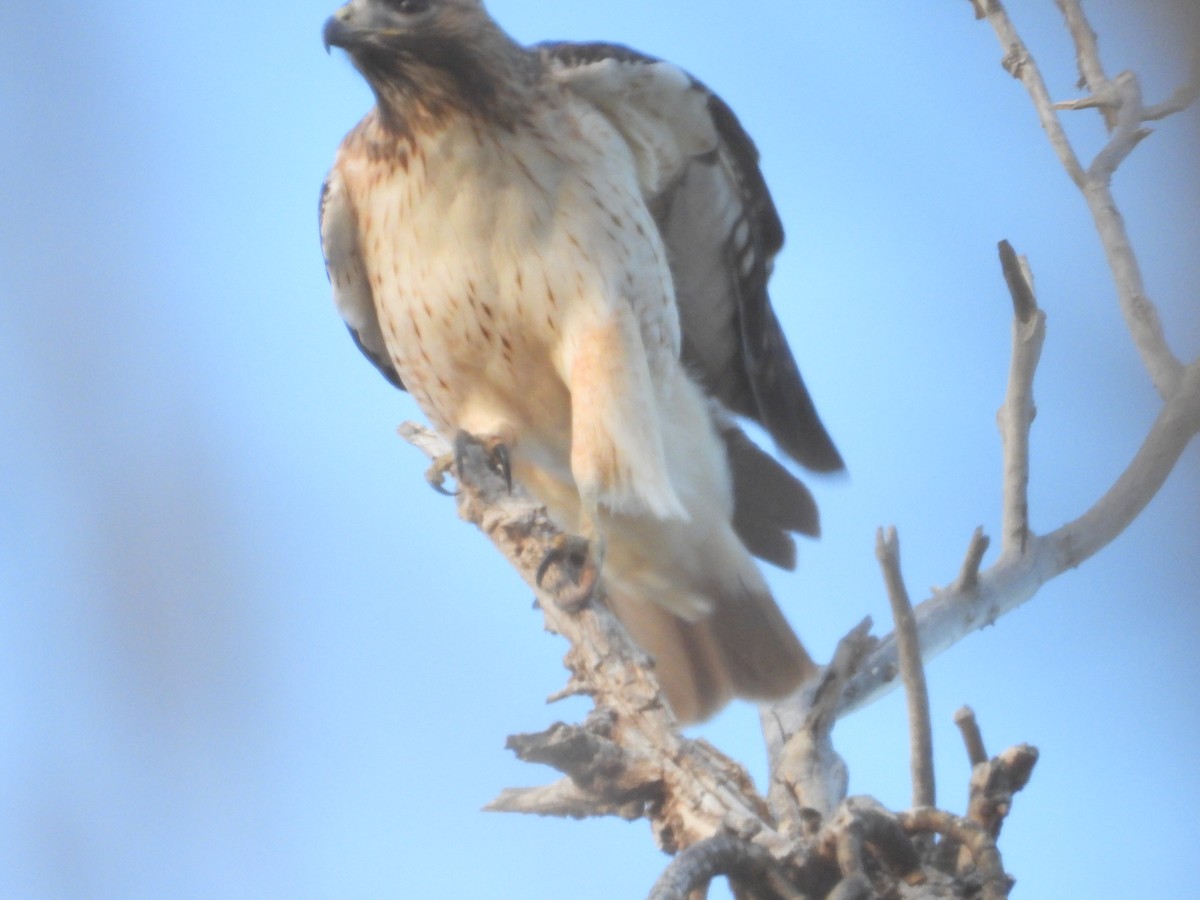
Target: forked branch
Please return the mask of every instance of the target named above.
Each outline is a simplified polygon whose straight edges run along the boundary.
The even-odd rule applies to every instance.
[[[1037,304],[1029,268],[1005,243],[1001,245],[1002,266],[1014,303],[1013,342],[1008,391],[998,419],[1004,447],[1004,474],[1001,555],[989,569],[978,571],[975,559],[983,557],[977,540],[957,580],[915,607],[923,652],[926,660],[1027,601],[1044,583],[1089,558],[1119,535],[1157,493],[1200,428],[1200,360],[1185,367],[1167,346],[1157,310],[1146,294],[1140,269],[1110,189],[1111,175],[1145,135],[1142,122],[1184,109],[1200,92],[1200,62],[1194,60],[1189,84],[1164,105],[1144,110],[1136,76],[1127,72],[1109,80],[1100,62],[1098,42],[1078,0],[1059,0],[1074,43],[1082,79],[1091,92],[1088,102],[1071,104],[1072,108],[1096,107],[1104,110],[1113,130],[1107,145],[1085,169],[1066,135],[1040,71],[999,0],[975,0],[976,12],[990,23],[1004,51],[1004,67],[1024,84],[1060,163],[1080,189],[1090,209],[1114,279],[1119,304],[1139,355],[1165,403],[1133,459],[1117,481],[1083,514],[1046,535],[1037,536],[1030,530],[1027,491],[1029,476],[1029,434],[1034,416],[1032,384],[1044,336],[1044,317]],[[899,650],[894,635],[884,638],[845,692],[841,714],[867,704],[895,686]]]

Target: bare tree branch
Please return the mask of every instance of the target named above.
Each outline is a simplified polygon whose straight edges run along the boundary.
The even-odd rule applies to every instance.
[[[1110,130],[1116,125],[1116,109],[1119,105],[1112,86],[1104,71],[1099,52],[1097,36],[1084,15],[1079,0],[1056,0],[1062,11],[1075,44],[1077,66],[1080,73],[1080,85],[1086,87],[1091,93],[1092,105],[1099,107]]]
[[[564,778],[548,785],[528,788],[510,788],[503,791],[490,803],[484,807],[484,811],[493,812],[519,813],[578,819],[602,816],[613,816],[631,821],[643,817],[646,803],[637,799],[622,803],[605,803],[589,792],[583,790],[569,778]]]
[[[1053,574],[1075,567],[1108,544],[1127,527],[1159,490],[1192,439],[1200,430],[1200,359],[1185,369],[1175,393],[1160,412],[1133,460],[1110,489],[1083,515],[1046,535],[1047,552],[1054,556]]]
[[[968,706],[963,706],[954,714],[954,721],[961,731],[969,760],[973,766],[986,762],[988,758],[979,727],[973,710]]]
[[[768,801],[783,833],[792,836],[809,831],[809,820],[804,810],[812,810],[821,818],[828,818],[847,797],[848,774],[845,764],[834,749],[831,736],[844,687],[878,642],[869,632],[873,622],[868,617],[841,639],[830,664],[793,699],[761,707],[760,716],[771,766]]]
[[[1036,748],[1025,743],[1006,750],[997,757],[973,766],[970,784],[970,795],[967,818],[984,827],[993,838],[998,837],[1004,820],[1011,810],[1013,795],[1026,786],[1039,756]]]
[[[693,844],[679,853],[662,874],[649,895],[649,900],[686,900],[697,891],[705,892],[713,879],[719,876],[727,876],[732,880],[753,882],[756,888],[755,896],[767,900],[805,900],[805,895],[790,886],[770,854],[761,848],[728,834],[721,834]]]
[[[1189,108],[1200,96],[1200,59],[1192,58],[1191,63],[1192,72],[1187,82],[1182,85],[1165,101],[1143,109],[1143,117],[1145,121],[1161,120]]]
[[[1036,412],[1033,396],[1033,382],[1045,338],[1045,315],[1038,306],[1026,263],[1017,257],[1008,241],[1002,241],[999,246],[1002,269],[1012,297],[1014,309],[1011,358],[1006,398],[998,414],[998,424],[1002,438],[1004,463],[1002,521],[1002,553],[1025,553],[1029,533],[1027,488],[1029,479],[1029,434]]]
[[[1165,403],[1129,467],[1090,509],[1046,536],[1030,535],[1025,487],[1028,477],[1028,426],[1032,418],[1032,379],[1042,339],[1039,313],[1030,318],[1029,334],[1022,330],[1021,316],[1034,295],[1026,266],[1023,286],[1010,260],[1003,266],[1014,295],[1014,341],[1009,390],[1000,417],[1005,449],[1004,551],[994,565],[974,578],[962,578],[920,603],[914,611],[926,660],[1027,601],[1047,581],[1087,559],[1120,534],[1160,489],[1186,447],[1200,430],[1200,361],[1184,367],[1166,345],[1157,311],[1145,295],[1140,270],[1108,185],[1113,169],[1136,142],[1130,121],[1143,115],[1133,75],[1109,84],[1123,83],[1117,126],[1109,145],[1087,171],[1082,168],[1060,124],[1040,73],[999,0],[979,0],[975,8],[984,11],[1004,50],[1005,67],[1025,85],[1058,158],[1086,198],[1111,268],[1125,320],[1143,361]],[[899,655],[895,636],[886,636],[846,689],[839,715],[861,707],[894,687]],[[1062,1],[1086,78],[1102,78],[1094,38],[1077,2]]]
[[[990,540],[983,531],[982,527],[977,527],[973,533],[970,543],[958,576],[952,586],[952,590],[965,594],[973,592],[977,587],[983,558],[990,545]]]
[[[1008,877],[1004,872],[998,851],[990,834],[978,824],[943,811],[929,808],[918,808],[898,815],[904,827],[911,832],[921,831],[937,833],[962,845],[970,852],[982,881],[981,897],[985,900],[1002,900],[1007,897],[1010,884]]]
[[[925,660],[931,659],[973,631],[985,626],[1029,600],[1043,584],[1095,554],[1125,529],[1161,487],[1191,440],[1200,430],[1200,361],[1188,367],[1176,396],[1164,406],[1130,465],[1097,503],[1084,514],[1047,535],[1030,538],[1025,554],[1002,554],[994,565],[980,574],[977,588],[966,592],[955,586],[936,592],[914,609]],[[858,709],[893,689],[898,668],[898,652],[894,634],[884,638],[846,689],[839,715]]]
[[[464,472],[456,498],[460,517],[476,525],[492,540],[537,596],[548,630],[566,637],[572,646],[565,660],[572,673],[572,691],[590,694],[598,707],[583,726],[557,725],[540,734],[513,737],[509,745],[525,758],[555,766],[596,801],[589,811],[580,796],[572,796],[573,815],[606,815],[632,801],[641,800],[660,846],[670,853],[724,830],[749,835],[749,840],[782,857],[793,845],[773,828],[769,811],[744,769],[704,741],[683,738],[654,678],[652,661],[630,639],[600,598],[577,610],[564,607],[536,584],[536,569],[559,533],[542,508],[491,470],[480,446],[470,445],[463,458]],[[452,451],[447,443],[427,428],[406,422],[399,433],[436,463]],[[525,800],[545,801],[547,797],[527,794]]]
[[[1043,78],[999,0],[988,0],[987,18],[1003,47],[1005,68],[1025,85],[1050,142],[1065,169],[1084,195],[1093,216],[1116,284],[1121,309],[1139,352],[1155,386],[1164,400],[1173,394],[1182,376],[1182,365],[1166,344],[1158,313],[1146,294],[1140,269],[1109,186],[1113,171],[1144,136],[1139,127],[1143,117],[1140,89],[1131,73],[1118,86],[1117,126],[1112,138],[1087,171],[1083,169],[1060,123]],[[1071,33],[1084,66],[1097,78],[1098,55],[1094,66],[1088,58],[1097,53],[1091,31],[1076,0],[1063,0],[1064,10],[1072,9],[1067,22],[1079,21]]]
[[[1040,121],[1060,162],[1075,183],[1082,188],[1086,177],[1084,170],[1054,110],[1054,105],[1047,88],[1023,41],[1009,19],[1000,0],[982,0],[986,8],[986,17],[995,31],[1004,51],[1002,64],[1006,70],[1025,85],[1031,96]]]
[[[914,806],[936,806],[933,755],[928,693],[917,626],[900,567],[899,544],[896,529],[878,529],[876,540],[876,555],[882,569],[894,620],[901,676],[905,685],[909,721],[910,751]]]

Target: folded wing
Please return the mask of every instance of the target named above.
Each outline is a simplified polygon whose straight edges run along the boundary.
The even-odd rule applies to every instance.
[[[775,256],[783,244],[783,228],[759,167],[757,149],[729,107],[718,96],[678,67],[619,45],[603,43],[547,43],[537,47],[558,80],[605,112],[633,149],[643,192],[668,251],[683,334],[683,358],[691,374],[720,406],[714,413],[726,442],[736,494],[735,527],[753,554],[788,569],[795,565],[795,547],[790,533],[817,534],[820,527],[816,507],[807,489],[745,435],[723,409],[761,424],[786,454],[810,470],[825,472],[841,469],[844,463],[819,417],[770,302],[767,287]]]

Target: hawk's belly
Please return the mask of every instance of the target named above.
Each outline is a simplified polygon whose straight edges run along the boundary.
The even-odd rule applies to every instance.
[[[484,148],[466,135],[414,155],[407,170],[395,171],[390,179],[373,179],[359,203],[365,261],[388,350],[403,381],[436,428],[447,436],[459,431],[502,437],[513,452],[565,479],[570,479],[571,399],[567,386],[578,335],[618,317],[626,318],[641,346],[626,348],[656,365],[677,364],[678,325],[666,256],[632,174],[632,164],[605,162],[604,146],[586,142],[592,157],[567,160],[551,155],[531,132],[510,137],[513,145]]]

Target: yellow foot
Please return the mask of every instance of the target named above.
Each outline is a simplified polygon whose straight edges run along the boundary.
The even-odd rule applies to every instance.
[[[435,458],[425,473],[425,477],[428,483],[438,492],[447,496],[454,496],[458,494],[458,490],[448,489],[445,485],[445,479],[448,472],[456,466],[456,453],[448,453]]]
[[[425,474],[427,482],[438,492],[448,496],[458,495],[458,490],[451,490],[445,487],[445,479],[448,472],[461,483],[468,451],[472,444],[477,444],[483,448],[486,463],[490,471],[503,480],[510,494],[513,486],[509,451],[501,439],[497,437],[477,438],[464,431],[459,431],[455,437],[453,451],[436,458]]]

